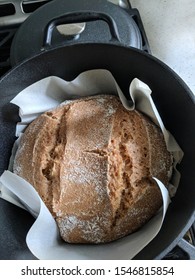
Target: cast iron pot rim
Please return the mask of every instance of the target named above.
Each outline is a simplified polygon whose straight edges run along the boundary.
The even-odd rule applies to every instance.
[[[167,71],[169,71],[171,76],[176,80],[177,80],[184,89],[186,92],[188,96],[195,105],[195,97],[193,93],[189,87],[184,81],[172,68],[162,61],[156,57],[148,53],[138,49],[134,47],[128,47],[124,45],[113,42],[107,43],[90,43],[82,42],[77,44],[73,43],[70,44],[65,46],[57,46],[52,48],[44,49],[39,53],[29,58],[28,58],[16,65],[12,68],[0,78],[0,83],[9,76],[20,67],[23,66],[29,62],[37,59],[45,54],[56,51],[59,49],[77,48],[85,46],[96,47],[115,48],[121,49],[125,49],[125,50],[130,52],[134,52],[148,59],[152,60],[158,64]]]

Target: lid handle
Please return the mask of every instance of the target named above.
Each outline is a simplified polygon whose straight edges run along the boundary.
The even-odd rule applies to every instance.
[[[51,46],[52,44],[52,34],[55,27],[62,24],[78,23],[94,21],[101,20],[105,21],[108,24],[111,36],[110,42],[116,42],[120,43],[120,40],[117,26],[113,18],[108,15],[108,14],[100,12],[85,11],[83,12],[79,12],[67,13],[62,16],[52,19],[46,26],[44,30],[43,46],[43,50]]]

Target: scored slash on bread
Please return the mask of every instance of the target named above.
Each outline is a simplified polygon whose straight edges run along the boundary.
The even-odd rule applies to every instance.
[[[14,162],[14,172],[32,184],[37,191],[56,220],[62,237],[66,242],[75,243],[99,243],[112,241],[134,232],[147,222],[158,210],[162,204],[161,191],[152,177],[156,177],[166,185],[168,184],[172,162],[171,154],[167,150],[163,136],[159,128],[140,112],[125,110],[118,97],[110,95],[99,95],[80,99],[64,104],[50,111],[43,114],[30,124],[21,138]]]

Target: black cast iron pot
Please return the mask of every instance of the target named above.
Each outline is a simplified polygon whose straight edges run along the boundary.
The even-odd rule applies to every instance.
[[[151,243],[142,250],[136,257],[138,259],[160,259],[175,246],[193,222],[195,217],[195,132],[195,100],[193,95],[185,84],[173,71],[160,61],[142,51],[135,49],[112,44],[96,43],[83,43],[79,44],[53,48],[23,62],[14,68],[0,80],[0,133],[1,137],[0,148],[0,174],[7,168],[12,146],[15,139],[15,127],[18,120],[18,108],[8,102],[19,92],[29,85],[41,79],[51,75],[57,76],[67,80],[72,80],[83,71],[93,69],[107,69],[112,73],[121,88],[126,95],[128,95],[129,81],[136,77],[149,85],[152,90],[152,96],[159,112],[167,129],[172,132],[185,154],[179,169],[181,173],[181,180],[177,193],[169,207],[163,226],[160,232]],[[1,199],[0,202],[0,259],[33,259],[34,257],[28,250],[25,243],[25,237],[27,232],[34,220],[28,213]]]

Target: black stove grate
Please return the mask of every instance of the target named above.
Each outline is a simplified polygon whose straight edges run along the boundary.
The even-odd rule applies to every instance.
[[[177,246],[170,251],[163,259],[164,260],[195,260],[195,222],[194,222],[190,229],[187,232],[183,238],[179,241]]]

